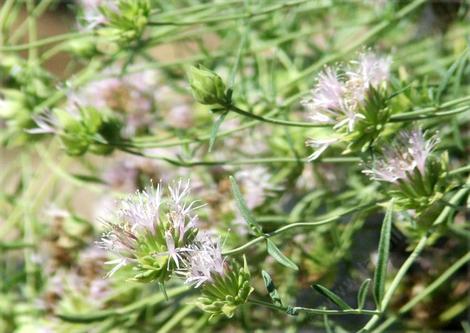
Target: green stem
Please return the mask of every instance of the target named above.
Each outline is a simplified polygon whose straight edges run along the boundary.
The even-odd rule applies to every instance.
[[[371,209],[375,207],[377,203],[367,203],[345,211],[338,215],[320,220],[311,222],[297,222],[288,224],[270,233],[257,237],[241,246],[227,251],[223,252],[223,255],[233,255],[238,254],[244,251],[250,247],[269,238],[276,236],[283,233],[288,230],[295,228],[304,227],[316,227],[322,225],[328,224],[336,221],[342,217],[358,211],[363,211]]]
[[[301,312],[312,314],[321,315],[372,315],[379,313],[378,311],[374,310],[357,309],[339,310],[333,310],[319,309],[300,307],[292,307],[290,308],[259,300],[255,299],[249,299],[248,302],[252,304],[258,305],[283,312],[285,312],[288,310],[292,313],[297,314]]]
[[[228,105],[224,105],[225,108],[243,116],[254,119],[259,121],[264,122],[270,123],[278,125],[298,127],[328,127],[332,125],[306,122],[300,122],[290,121],[278,119],[269,118],[261,116],[255,114],[241,109],[234,105],[230,104]]]
[[[78,323],[88,323],[97,321],[101,321],[106,318],[113,316],[122,316],[139,310],[146,307],[150,306],[154,306],[158,304],[166,301],[166,297],[162,293],[154,295],[124,307],[117,309],[113,309],[101,311],[97,311],[93,313],[83,314],[74,314],[60,313],[55,315],[62,320],[69,322]],[[187,293],[190,289],[186,286],[181,286],[171,289],[167,290],[167,297],[175,297]]]
[[[254,164],[277,163],[337,163],[353,163],[360,162],[362,159],[355,157],[328,157],[317,160],[313,162],[309,161],[304,158],[300,159],[294,158],[271,157],[250,159],[232,160],[228,160],[196,161],[185,161],[152,155],[144,154],[145,157],[157,159],[165,161],[171,164],[183,167],[204,166],[227,165],[247,165]]]
[[[369,320],[361,331],[362,332],[369,332],[370,330],[377,322],[381,317],[381,316],[386,310],[392,297],[408,270],[418,257],[424,248],[428,239],[429,235],[427,234],[422,237],[413,251],[404,263],[400,268],[393,280],[391,284],[388,288],[380,305],[381,314],[375,315]]]
[[[404,305],[400,308],[397,315],[387,319],[387,320],[374,330],[375,333],[379,333],[384,331],[390,326],[401,316],[410,311],[413,307],[424,299],[431,294],[443,284],[454,274],[462,267],[470,261],[470,252],[466,254],[452,265],[433,282]]]
[[[166,333],[174,331],[174,327],[178,325],[184,318],[196,308],[196,304],[187,304],[178,311],[172,314],[171,318],[170,318],[158,329],[157,333]]]
[[[32,14],[34,10],[34,4],[33,0],[29,0],[27,1],[28,23],[28,32],[29,36],[28,41],[30,46],[28,50],[28,59],[30,63],[34,63],[36,60],[38,55],[37,48],[32,45],[37,41],[37,25],[36,18],[32,16]]]
[[[458,108],[452,110],[442,111],[438,111],[437,112],[438,108],[434,108],[434,110],[426,111],[422,111],[405,113],[394,115],[390,118],[389,122],[397,122],[410,121],[426,119],[448,116],[464,112],[470,110],[470,106],[465,105]]]
[[[308,2],[311,0],[298,0],[285,3],[278,4],[266,9],[256,12],[249,13],[228,15],[205,19],[204,20],[179,22],[180,21],[171,21],[165,22],[161,21],[157,22],[149,22],[148,25],[151,26],[160,26],[165,25],[182,26],[200,24],[220,22],[221,21],[225,22],[230,20],[247,19],[262,15],[265,15],[278,10],[282,10],[291,7],[303,4]],[[330,7],[331,6],[330,2],[319,6],[321,9]]]
[[[470,165],[467,165],[450,171],[449,172],[448,174],[451,176],[457,175],[461,173],[464,173],[470,171]]]
[[[0,46],[3,46],[5,39],[4,33],[6,29],[6,18],[11,9],[14,5],[16,0],[5,0],[3,4],[0,11]]]
[[[0,47],[0,52],[9,52],[24,51],[32,48],[36,48],[44,46],[49,44],[71,39],[80,38],[93,34],[93,32],[72,32],[53,36],[39,40],[24,44],[18,45]]]
[[[389,28],[427,2],[427,0],[416,0],[404,7],[391,19],[384,19],[374,27],[365,35],[360,38],[356,39],[356,41],[342,50],[321,59],[317,62],[304,70],[286,84],[281,90],[282,94],[284,95],[288,92],[300,81],[318,70],[325,65],[338,60],[364,44],[375,38]]]
[[[9,43],[16,43],[18,40],[24,33],[27,27],[27,23],[28,23],[30,19],[35,19],[42,15],[47,9],[55,0],[42,0],[34,9],[31,15],[28,15],[28,18],[19,25],[12,34],[9,38]],[[1,19],[0,22],[2,22]]]

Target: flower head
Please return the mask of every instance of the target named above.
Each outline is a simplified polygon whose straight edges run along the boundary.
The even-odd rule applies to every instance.
[[[316,84],[309,97],[303,100],[302,103],[310,113],[310,117],[313,121],[333,125],[335,130],[341,130],[344,136],[344,132],[351,133],[355,131],[357,122],[368,118],[367,113],[363,110],[366,105],[368,96],[371,89],[378,89],[388,81],[391,61],[389,57],[380,57],[371,52],[360,54],[357,61],[352,62],[351,66],[345,69],[329,67],[319,74]],[[309,158],[311,160],[318,158],[322,152],[326,150],[330,144],[339,140],[321,139],[311,139],[307,141],[307,145],[318,148]],[[368,117],[376,122],[384,117]],[[370,127],[375,129],[379,124],[372,123]]]
[[[104,234],[100,242],[102,247],[116,255],[118,258],[108,263],[116,265],[108,275],[111,275],[120,268],[129,264],[136,264],[138,269],[144,270],[153,266],[157,275],[162,273],[162,279],[167,278],[172,269],[180,267],[183,254],[189,250],[197,233],[196,225],[198,220],[195,210],[201,207],[196,207],[195,201],[189,201],[190,189],[190,183],[181,180],[168,187],[169,196],[164,196],[160,183],[156,187],[150,187],[143,191],[139,191],[120,202],[120,206],[116,215],[117,222],[106,222],[108,232]]]
[[[371,177],[371,179],[394,183],[401,179],[402,180],[408,179],[410,174],[414,169],[418,169],[421,174],[424,175],[426,162],[428,157],[438,143],[438,139],[435,135],[426,141],[423,131],[419,129],[414,129],[399,133],[397,140],[393,146],[385,151],[381,160],[376,161],[374,167],[370,169],[363,170],[363,172]]]
[[[186,283],[190,285],[194,285],[195,287],[199,287],[205,283],[213,281],[213,275],[217,274],[223,277],[225,269],[225,260],[222,255],[220,240],[221,239],[212,237],[207,233],[199,234],[189,253],[189,261],[186,270]]]

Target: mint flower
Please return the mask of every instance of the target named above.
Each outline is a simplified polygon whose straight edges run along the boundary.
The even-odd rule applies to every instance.
[[[222,255],[220,240],[218,237],[214,238],[207,233],[203,233],[198,235],[198,236],[189,253],[189,262],[188,264],[185,283],[195,286],[197,288],[208,282],[213,282],[214,275],[224,276],[225,267],[225,260]]]
[[[105,222],[108,232],[103,235],[100,245],[108,251],[114,254],[117,258],[107,263],[115,265],[108,275],[109,277],[124,266],[132,265],[138,273],[133,278],[140,281],[154,281],[163,282],[170,278],[171,274],[183,265],[184,254],[190,251],[198,231],[196,227],[198,219],[195,211],[202,206],[196,206],[196,202],[189,199],[191,189],[189,180],[185,182],[181,180],[168,187],[168,195],[164,194],[160,184],[142,191],[138,191],[121,202],[114,222]]]
[[[310,156],[309,160],[317,159],[331,144],[340,141],[347,141],[352,139],[348,135],[357,131],[362,132],[355,135],[358,142],[364,145],[363,137],[375,133],[377,128],[387,117],[371,117],[366,109],[368,102],[369,95],[384,86],[389,78],[391,59],[387,57],[380,57],[373,53],[369,52],[360,55],[357,61],[353,61],[349,67],[344,70],[340,68],[327,67],[318,76],[317,82],[310,95],[301,102],[310,114],[310,118],[315,122],[332,125],[334,130],[339,132],[340,136],[334,139],[330,138],[308,139],[307,145],[315,148],[315,152]],[[377,113],[382,111],[378,108],[372,112]],[[363,126],[357,126],[362,120]]]
[[[426,161],[433,150],[439,142],[437,135],[425,140],[425,136],[421,129],[414,129],[405,131],[399,133],[397,140],[394,145],[385,151],[382,158],[376,162],[372,168],[363,170],[364,174],[369,175],[371,179],[388,182],[395,183],[399,180],[405,180],[409,179],[411,173],[416,169],[423,175],[425,174]]]

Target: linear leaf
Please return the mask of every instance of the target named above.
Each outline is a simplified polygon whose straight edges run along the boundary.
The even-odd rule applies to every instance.
[[[314,284],[313,286],[314,290],[315,290],[327,298],[334,303],[340,308],[343,310],[348,310],[352,308],[343,300],[337,295],[336,294],[325,287],[319,284]]]
[[[257,236],[261,236],[263,234],[261,226],[257,223],[253,216],[251,212],[248,208],[238,186],[234,177],[230,175],[230,179],[232,187],[232,192],[236,202],[238,208],[243,218],[247,223],[251,229]]]
[[[357,305],[358,309],[363,309],[365,303],[371,280],[372,279],[367,279],[361,284],[357,297]]]
[[[269,239],[267,239],[267,250],[270,255],[277,261],[283,265],[294,270],[298,270],[298,269],[297,265],[293,262],[281,252],[277,246]]]
[[[279,294],[273,281],[271,277],[267,272],[263,270],[262,273],[263,279],[267,290],[270,297],[272,301],[275,305],[283,306],[283,304]]]
[[[380,238],[379,242],[377,266],[374,275],[374,295],[377,306],[379,308],[384,295],[385,284],[389,254],[391,232],[393,209],[394,204],[392,199],[386,212],[382,225]]]
[[[216,140],[218,131],[221,125],[225,118],[228,113],[226,110],[225,112],[220,115],[214,123],[212,127],[211,134],[209,142],[209,146],[208,151],[211,152],[214,144]]]

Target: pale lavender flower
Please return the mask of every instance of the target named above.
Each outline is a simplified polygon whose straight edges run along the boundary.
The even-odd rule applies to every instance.
[[[310,113],[310,117],[313,121],[321,123],[330,124],[336,129],[346,126],[348,132],[354,131],[355,124],[361,119],[364,119],[364,115],[360,113],[360,109],[364,104],[367,96],[368,90],[372,87],[377,89],[388,81],[390,69],[391,61],[390,57],[380,57],[371,52],[360,54],[359,60],[353,62],[353,66],[347,69],[343,75],[338,74],[338,70],[334,68],[328,67],[318,76],[317,84],[311,92],[310,96],[302,101],[302,103]],[[306,144],[317,149],[309,158],[310,161],[319,157],[330,145],[339,139],[309,139]]]
[[[313,153],[307,158],[309,162],[310,161],[316,160],[322,153],[332,145],[340,141],[340,139],[336,137],[332,137],[328,138],[323,138],[315,139],[311,138],[306,141],[306,145],[311,147],[315,149]]]
[[[236,178],[243,192],[244,197],[248,208],[253,209],[262,205],[265,201],[272,191],[279,190],[279,188],[271,184],[271,175],[268,170],[264,167],[260,166],[239,171],[235,174],[235,178]]]
[[[364,87],[367,88],[370,86],[377,88],[383,83],[388,81],[390,73],[391,61],[391,57],[383,57],[371,52],[366,53],[362,53],[359,57],[358,61],[354,62],[356,68],[349,72],[350,79],[360,79],[363,83]]]
[[[27,129],[26,132],[32,134],[52,134],[57,133],[59,126],[58,120],[51,111],[46,111],[46,112],[32,117],[33,121],[36,123],[37,127],[35,128]]]
[[[436,135],[427,140],[423,132],[419,128],[399,133],[397,140],[390,148],[385,151],[381,160],[376,161],[372,168],[363,170],[363,173],[369,175],[372,179],[394,183],[400,180],[404,180],[408,179],[408,174],[417,168],[424,176],[426,160],[439,141]]]
[[[181,180],[168,187],[170,198],[163,198],[163,191],[159,183],[156,187],[150,187],[143,191],[139,191],[125,199],[121,201],[116,217],[118,222],[114,223],[106,222],[108,230],[104,235],[99,243],[101,247],[114,254],[117,258],[106,263],[116,265],[108,274],[109,277],[122,267],[136,261],[136,252],[142,241],[149,235],[155,235],[157,231],[164,234],[167,250],[160,253],[151,253],[156,256],[169,256],[178,268],[184,252],[188,251],[188,247],[182,242],[189,231],[196,227],[198,218],[194,211],[202,206],[195,206],[196,202],[189,199],[191,189],[189,179],[186,183]]]
[[[223,276],[225,272],[225,260],[222,255],[220,240],[218,237],[212,237],[207,233],[200,233],[198,236],[189,253],[188,265],[184,273],[186,277],[185,283],[195,286],[197,288],[204,284],[204,283],[213,281],[213,274],[217,274]]]
[[[157,184],[156,188],[152,186],[143,191],[136,191],[134,195],[130,196],[121,202],[121,206],[118,215],[121,221],[125,221],[129,225],[131,225],[132,232],[144,230],[154,235],[157,226],[160,222],[160,207],[162,203],[162,196],[161,185]]]
[[[90,106],[100,109],[109,109],[120,114],[123,118],[124,122],[124,127],[122,130],[123,137],[131,137],[136,134],[139,130],[147,128],[151,123],[153,119],[152,111],[154,103],[154,90],[156,86],[156,82],[150,72],[142,72],[129,74],[119,78],[120,68],[114,67],[104,71],[98,76],[103,78],[96,80],[79,89],[68,94],[68,107],[72,109],[78,106]]]
[[[117,11],[116,1],[110,0],[80,0],[78,5],[82,8],[83,14],[83,19],[87,26],[81,26],[79,27],[85,30],[92,30],[97,26],[103,24],[107,22],[107,18],[104,16],[100,10],[100,6],[104,6],[109,8],[112,10]]]
[[[194,123],[193,112],[189,104],[181,104],[170,107],[167,117],[168,124],[175,128],[183,129],[187,129],[192,127]]]
[[[345,88],[344,83],[340,81],[337,73],[335,69],[328,66],[324,71],[319,74],[317,84],[311,92],[311,96],[305,99],[301,102],[310,112],[310,118],[316,122],[325,123],[333,123],[344,114],[344,100]]]

